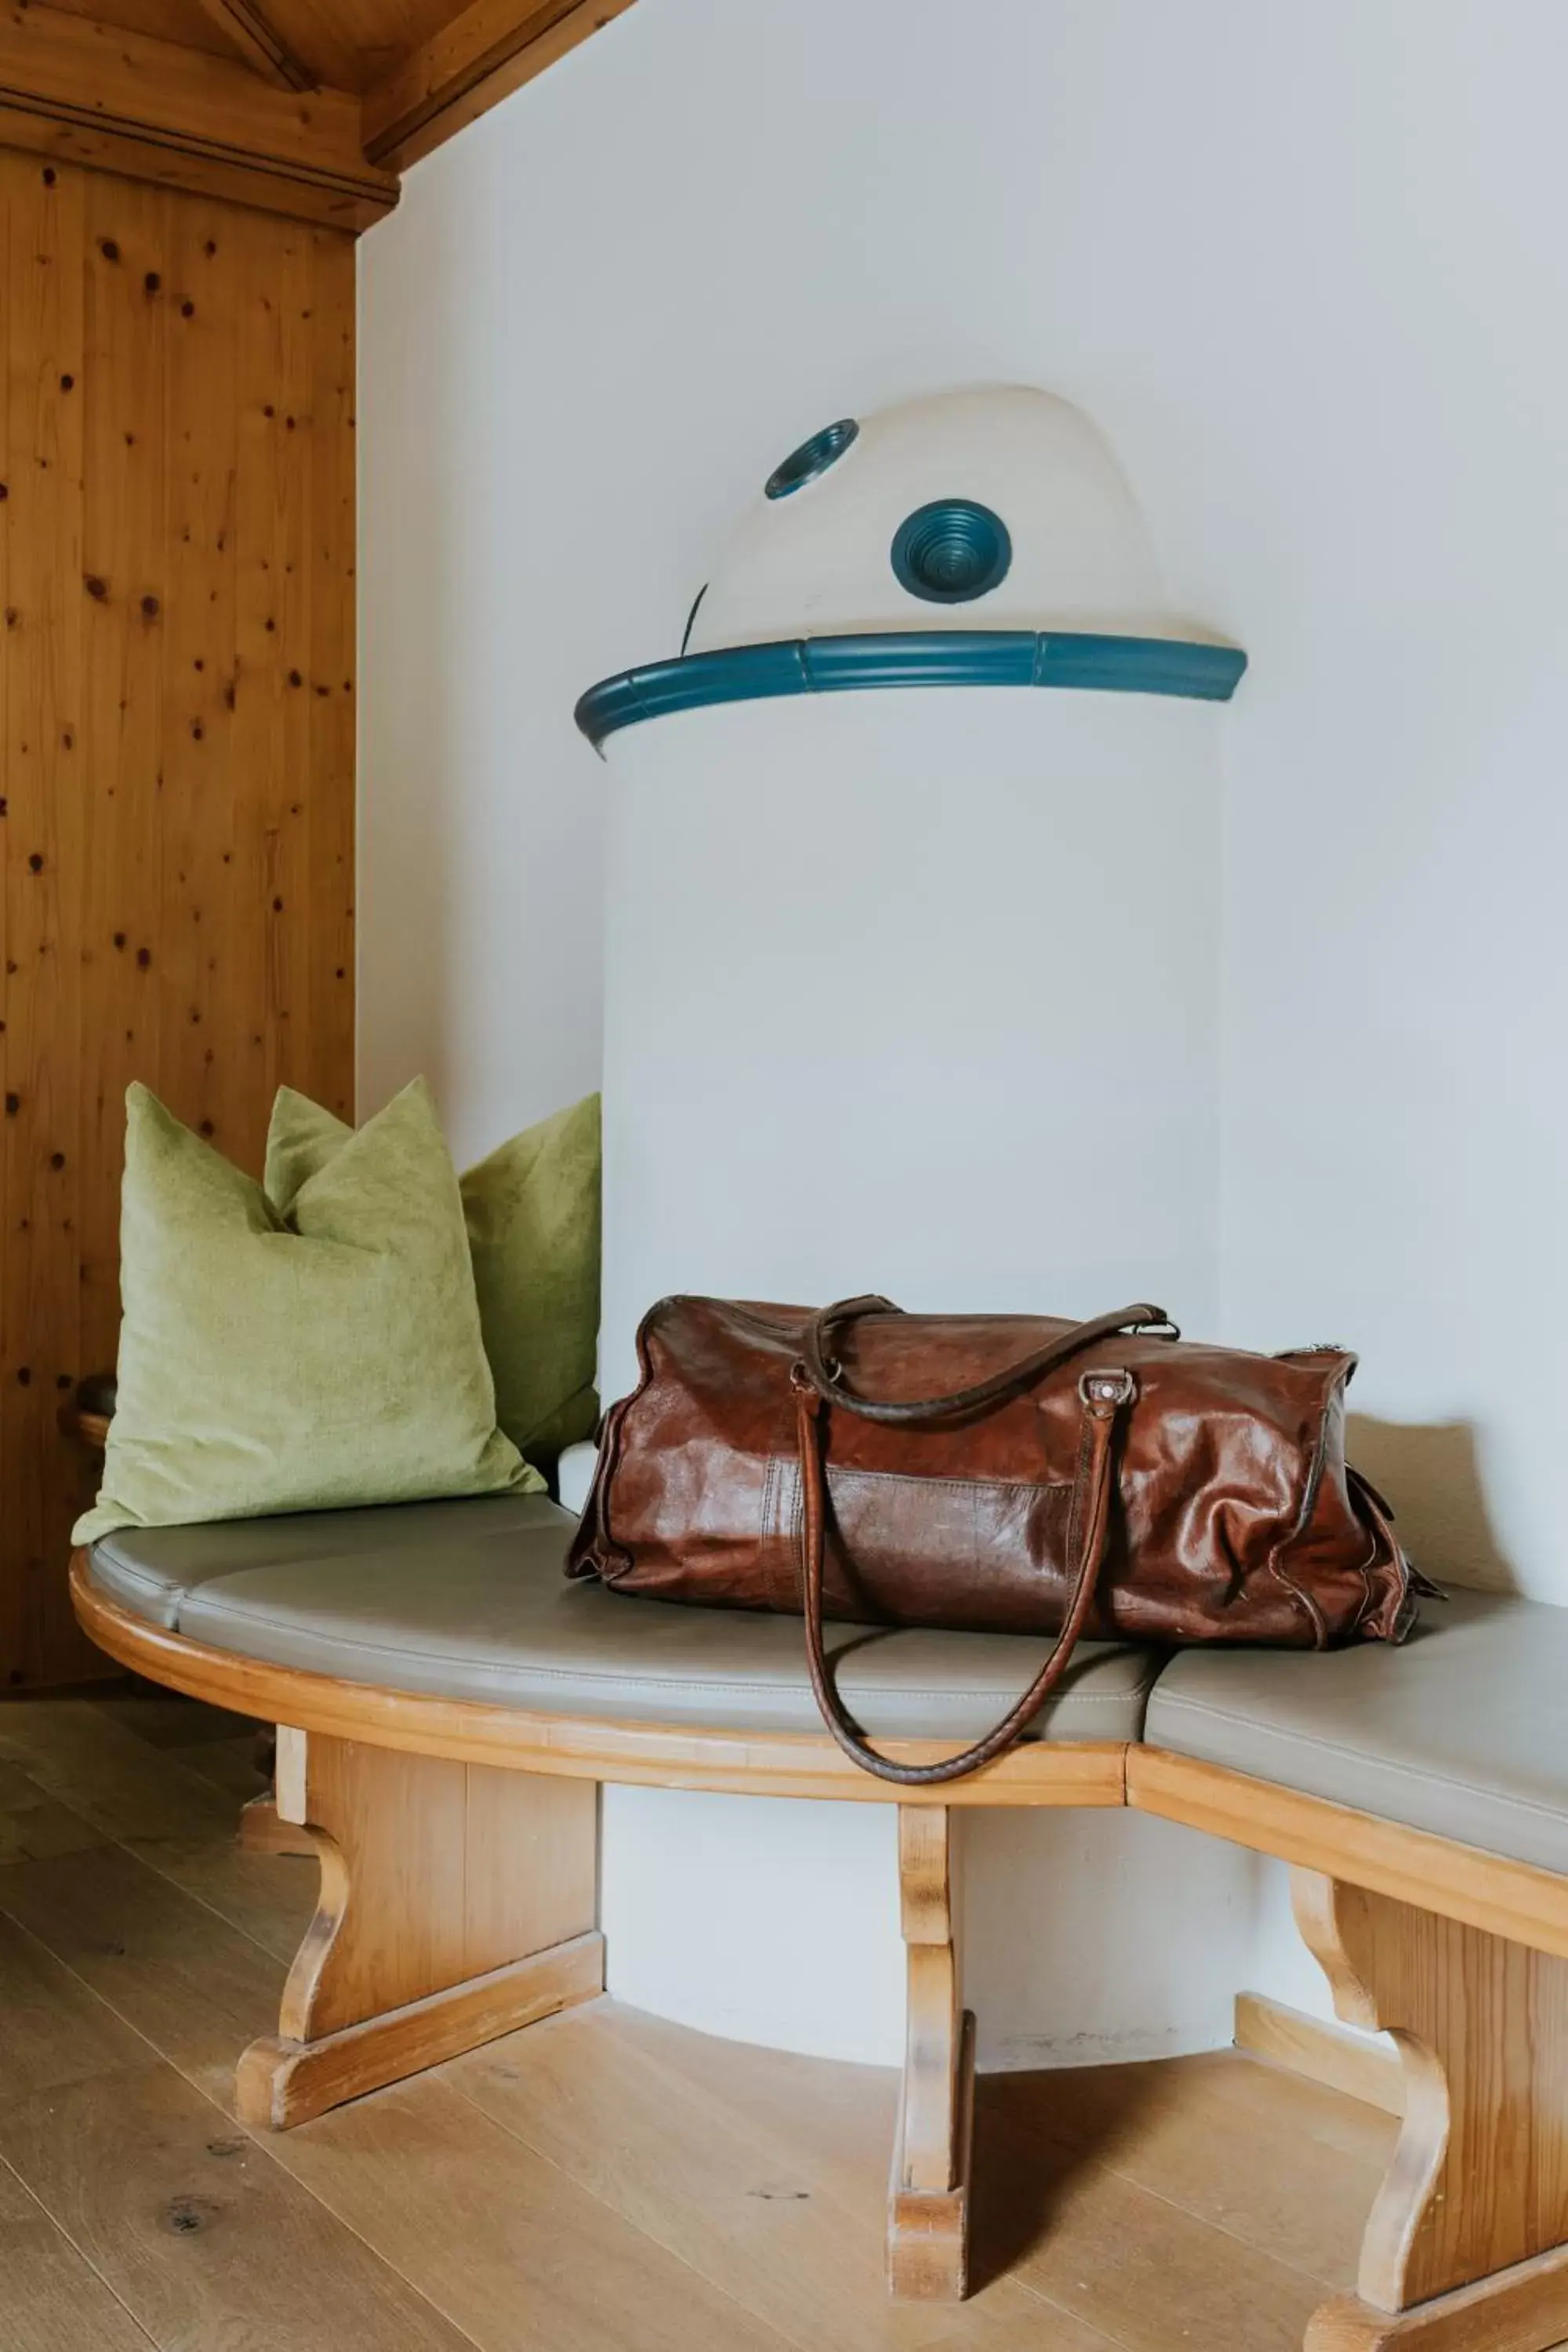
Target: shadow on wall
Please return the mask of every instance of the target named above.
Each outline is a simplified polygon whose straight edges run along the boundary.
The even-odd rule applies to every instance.
[[[1233,2039],[1233,1990],[1256,1979],[1256,1948],[1270,1864],[1180,1824],[1119,1808],[1006,1811],[975,1808],[963,1813],[963,1855],[966,1996],[978,2020],[977,2063],[982,2072],[1009,2073],[1169,2057],[1226,2046]],[[1125,1892],[1135,1887],[1150,1899],[1158,1933],[1129,1934]]]
[[[1385,1496],[1394,1511],[1401,1538],[1414,1562],[1432,1576],[1486,1590],[1516,1591],[1519,1581],[1492,1527],[1485,1495],[1475,1429],[1470,1423],[1405,1424],[1352,1413],[1347,1423],[1348,1456]]]

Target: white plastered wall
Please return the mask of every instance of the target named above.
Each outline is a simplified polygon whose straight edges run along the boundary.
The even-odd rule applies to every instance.
[[[959,382],[1038,382],[1079,402],[1104,430],[1150,520],[1175,602],[1245,644],[1253,665],[1224,730],[1215,1327],[1241,1344],[1348,1338],[1363,1349],[1361,1454],[1391,1488],[1429,1567],[1568,1602],[1568,1558],[1556,1499],[1566,1260],[1557,1235],[1568,1130],[1561,1098],[1568,478],[1560,446],[1568,364],[1568,158],[1556,120],[1568,62],[1568,17],[1553,0],[1331,0],[1308,12],[1215,0],[973,0],[962,29],[939,0],[801,0],[786,13],[716,0],[647,0],[409,175],[400,211],[363,241],[364,627],[361,928],[362,1090],[368,1108],[418,1067],[436,1081],[462,1157],[595,1081],[599,1053],[604,772],[571,729],[572,698],[593,677],[676,648],[689,598],[760,475],[827,418]],[[1215,1913],[1237,1969],[1308,1991],[1277,1926],[1277,1896],[1243,1865],[1220,1887],[1188,1870],[1169,1916]],[[1102,1843],[1121,1823],[1043,1824],[1109,1929],[1146,1858]],[[889,1880],[845,1856],[822,1916],[880,1951]],[[676,2001],[690,1961],[676,1904],[642,1912],[642,1997]],[[1109,2041],[1134,2049],[1125,2003]]]

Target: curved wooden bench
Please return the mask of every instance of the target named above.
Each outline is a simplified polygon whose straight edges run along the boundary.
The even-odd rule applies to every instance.
[[[1091,1648],[1026,1745],[924,1803],[858,1771],[814,1721],[792,1622],[625,1600],[559,1577],[568,1515],[535,1497],[123,1535],[73,1563],[73,1599],[85,1631],[119,1662],[174,1688],[279,1723],[279,1811],[308,1831],[322,1860],[321,1902],[288,1979],[278,2031],[242,2057],[237,2104],[247,2123],[280,2129],[601,1990],[604,1947],[595,1921],[598,1781],[896,1803],[909,2007],[904,2089],[889,2189],[889,2277],[897,2294],[950,2296],[965,2291],[973,2022],[963,2011],[952,1864],[958,1822],[973,1806],[1135,1806],[1293,1863],[1298,1918],[1347,2020],[1394,2032],[1407,2084],[1403,2137],[1366,2233],[1357,2296],[1326,2305],[1309,2327],[1308,2352],[1417,2346],[1433,2352],[1543,2352],[1568,2334],[1568,1772],[1560,1693],[1568,1684],[1568,1613],[1510,1600],[1462,1597],[1404,1653],[1183,1654],[1172,1662],[1114,1644]],[[948,1752],[1030,1676],[1031,1642],[836,1627],[841,1687],[879,1744],[915,1759]],[[426,1574],[395,1561],[420,1528]]]

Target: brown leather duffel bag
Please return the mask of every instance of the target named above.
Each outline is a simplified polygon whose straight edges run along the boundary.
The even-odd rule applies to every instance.
[[[1215,1641],[1322,1648],[1358,1639],[1402,1640],[1414,1619],[1413,1577],[1381,1498],[1344,1461],[1344,1391],[1356,1358],[1326,1347],[1270,1357],[1184,1342],[1160,1307],[1138,1304],[1078,1325],[1025,1317],[907,1315],[878,1297],[811,1310],[686,1297],[656,1305],[638,1331],[639,1386],[607,1415],[595,1481],[567,1570],[644,1597],[803,1613],[811,1680],[826,1721],[845,1751],[885,1779],[918,1785],[957,1778],[1015,1744],[1086,1635],[1176,1644]],[[822,1618],[1059,1635],[1049,1660],[1004,1722],[963,1754],[931,1766],[899,1765],[867,1747],[838,1702],[823,1654]]]

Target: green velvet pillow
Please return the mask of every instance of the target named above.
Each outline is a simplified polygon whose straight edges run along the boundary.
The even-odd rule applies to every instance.
[[[115,1406],[99,1502],[74,1528],[74,1541],[91,1542],[121,1525],[153,1526],[537,1488],[542,1483],[497,1426],[457,1181],[428,1092],[417,1080],[357,1132],[342,1129],[334,1150],[310,1172],[292,1165],[285,1197],[277,1199],[174,1119],[143,1086],[130,1088],[121,1232],[123,1314]]]
[[[548,1468],[566,1445],[592,1435],[599,1413],[595,1377],[599,1304],[601,1123],[596,1094],[531,1128],[504,1144],[459,1181],[484,1340],[495,1384],[497,1422],[530,1461]],[[353,1132],[309,1098],[282,1088],[275,1108],[267,1156],[266,1190],[281,1209]]]

